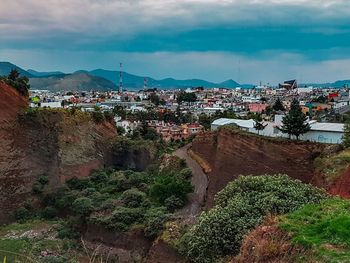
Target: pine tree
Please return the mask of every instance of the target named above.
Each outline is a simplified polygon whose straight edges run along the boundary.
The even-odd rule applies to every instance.
[[[285,109],[279,97],[274,104],[273,107],[273,109],[276,111],[285,111]]]
[[[305,114],[302,112],[301,108],[297,99],[294,99],[291,104],[291,108],[289,112],[283,117],[282,121],[283,125],[280,129],[283,133],[288,133],[290,138],[293,134],[297,139],[299,139],[299,136],[309,131],[310,130],[310,126],[307,122],[307,118]]]
[[[343,145],[347,148],[350,147],[350,118],[347,118],[347,119],[344,126]]]
[[[257,116],[254,121],[255,121],[254,127],[258,132],[258,136],[260,133],[260,131],[264,130],[267,125],[265,125],[263,124],[261,115],[257,115]]]

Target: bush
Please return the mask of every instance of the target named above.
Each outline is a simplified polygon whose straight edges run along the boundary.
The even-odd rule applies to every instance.
[[[161,233],[164,228],[165,221],[169,218],[168,217],[164,208],[160,207],[161,208],[153,208],[147,211],[144,222],[145,222],[145,227],[144,231],[146,236],[149,237],[156,237]]]
[[[15,219],[19,221],[25,221],[31,218],[32,217],[32,213],[28,209],[24,207],[21,207],[15,211]]]
[[[175,210],[180,208],[184,206],[184,201],[179,198],[175,196],[170,196],[169,198],[165,199],[164,204],[167,209],[171,212],[174,212]]]
[[[57,209],[53,208],[55,207],[47,206],[49,207],[45,207],[42,212],[41,216],[46,219],[51,219],[56,217],[58,213]]]
[[[61,239],[66,239],[64,238],[70,239],[74,239],[79,237],[79,233],[75,231],[74,227],[68,222],[62,222],[57,228],[57,237]]]
[[[187,180],[191,178],[192,176],[192,170],[189,168],[185,168],[181,170],[179,174],[179,178],[184,179],[182,180]]]
[[[66,184],[70,189],[75,190],[81,190],[87,187],[88,185],[88,180],[84,179],[86,180],[81,180],[76,177],[72,177],[72,178],[66,181]]]
[[[94,122],[98,124],[103,123],[105,121],[105,117],[103,113],[100,111],[95,111],[91,112],[91,115]]]
[[[32,190],[33,194],[39,194],[43,193],[44,186],[38,182],[35,182],[32,187]]]
[[[326,197],[325,191],[302,183],[300,181],[291,179],[287,176],[241,176],[230,184],[216,195],[214,208],[201,214],[198,221],[182,238],[181,245],[182,251],[191,261],[205,263],[213,262],[219,258],[227,255],[236,254],[239,250],[243,236],[260,223],[267,214],[281,214],[296,210],[305,204],[312,203],[317,203]]]
[[[81,215],[87,215],[92,212],[94,207],[93,205],[93,201],[89,198],[85,197],[80,197],[82,198],[78,198],[73,202],[72,206],[72,210],[77,213]]]
[[[152,198],[153,198],[158,202],[163,205],[165,204],[165,200],[170,197],[174,196],[184,202],[185,202],[187,198],[187,194],[192,192],[193,188],[190,182],[184,180],[180,180],[176,178],[173,176],[161,176],[157,178],[156,178],[155,182],[152,186],[150,190],[150,194]]]
[[[141,205],[146,198],[146,194],[134,188],[133,188],[123,192],[120,198],[123,203],[128,207],[137,207]]]
[[[37,181],[42,185],[47,185],[49,181],[49,180],[48,176],[44,175],[43,175],[39,177]]]

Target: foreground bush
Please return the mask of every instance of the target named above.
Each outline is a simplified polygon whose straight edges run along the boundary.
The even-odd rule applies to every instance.
[[[243,236],[256,226],[261,223],[266,215],[271,214],[284,214],[296,210],[305,204],[314,203],[318,203],[327,197],[325,191],[292,179],[284,175],[270,176],[267,175],[263,176],[241,176],[216,195],[214,208],[201,214],[197,223],[182,237],[181,244],[181,250],[190,260],[201,263],[212,262],[221,257],[238,253],[242,240]]]

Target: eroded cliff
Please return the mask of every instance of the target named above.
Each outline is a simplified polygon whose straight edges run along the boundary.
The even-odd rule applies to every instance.
[[[14,211],[32,197],[32,186],[40,176],[45,175],[49,178],[49,189],[57,187],[73,176],[82,177],[88,176],[92,170],[104,167],[112,163],[111,140],[117,135],[114,125],[110,123],[95,124],[89,116],[79,111],[48,110],[36,111],[27,111],[27,98],[23,97],[14,89],[6,84],[0,83],[0,201],[0,223],[10,220]]]
[[[208,133],[197,137],[193,142],[192,150],[198,155],[207,161],[211,167],[212,172],[208,173],[209,180],[207,206],[211,207],[213,203],[213,199],[215,194],[226,186],[228,182],[232,181],[240,175],[285,174],[305,182],[315,182],[315,184],[320,184],[320,180],[315,179],[314,159],[322,153],[325,149],[326,145],[303,142],[272,139],[252,135],[230,128],[224,128],[216,132]]]

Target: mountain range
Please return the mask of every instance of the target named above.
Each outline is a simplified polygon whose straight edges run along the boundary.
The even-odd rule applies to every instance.
[[[31,69],[25,70],[22,68],[9,62],[0,62],[0,75],[7,75],[12,69],[16,69],[20,74],[29,78],[32,89],[45,89],[53,91],[65,90],[67,91],[80,90],[99,90],[103,91],[112,90],[117,90],[119,85],[119,72],[101,69],[92,70],[92,71],[81,70],[71,73],[64,73],[59,71],[47,72],[41,72]],[[144,79],[147,78],[147,86],[151,88],[168,89],[175,88],[198,87],[213,88],[217,87],[234,88],[238,87],[251,88],[255,85],[247,84],[240,84],[231,79],[218,83],[211,82],[200,79],[192,79],[180,80],[172,78],[167,78],[159,80],[149,77],[134,75],[123,71],[123,88],[138,90],[144,88]],[[310,84],[301,84],[309,86],[330,87],[340,88],[350,84],[350,80],[340,80],[332,83]]]

